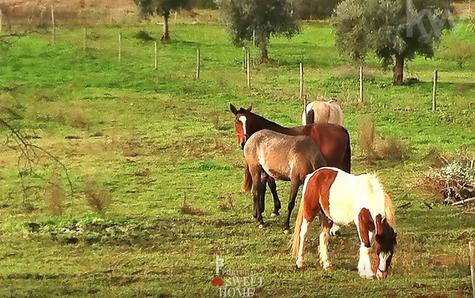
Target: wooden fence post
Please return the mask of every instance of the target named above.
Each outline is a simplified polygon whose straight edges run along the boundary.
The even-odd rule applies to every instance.
[[[299,74],[300,85],[299,92],[299,98],[302,99],[304,94],[304,72],[303,63],[300,63],[299,66],[300,73]]]
[[[2,24],[3,18],[3,14],[1,8],[0,10],[0,32],[2,32],[3,22]]]
[[[55,44],[56,31],[55,26],[55,20],[54,5],[51,5],[51,13],[52,29],[52,44]]]
[[[200,61],[201,63],[200,54],[200,48],[197,48],[196,53],[196,77],[194,78],[199,79],[200,77],[200,69],[201,65]]]
[[[118,38],[118,62],[121,63],[122,59],[122,35],[119,31]]]
[[[474,298],[475,298],[475,243],[474,241],[470,241],[469,243],[470,259],[471,276],[472,288],[472,294]]]
[[[359,80],[360,84],[359,87],[359,96],[358,103],[363,103],[363,99],[364,95],[363,94],[363,78],[364,80],[363,73],[363,67],[364,66],[360,65],[359,72]]]
[[[252,42],[252,65],[255,66],[256,64],[255,49],[256,51],[256,33],[255,29],[253,29]]]
[[[243,56],[242,59],[243,57],[242,62],[242,71],[245,72],[246,70],[246,66],[247,52],[245,47],[242,47]]]
[[[249,48],[246,48],[246,70],[247,86],[250,90],[251,86],[251,82],[250,65],[250,52]]]
[[[432,99],[432,111],[436,111],[437,105],[436,99],[437,95],[437,87],[438,75],[438,71],[436,70],[434,71],[433,82]]]
[[[88,28],[84,27],[83,32],[83,52],[86,52],[87,48],[87,29]]]
[[[157,70],[158,68],[158,44],[156,40],[154,43],[154,69]]]

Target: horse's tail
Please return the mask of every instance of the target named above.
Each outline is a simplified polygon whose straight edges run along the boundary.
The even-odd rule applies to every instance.
[[[304,102],[304,107],[302,115],[302,125],[309,125],[315,123],[315,118],[314,120],[315,114],[315,113],[313,109],[313,103],[307,103],[306,98]]]
[[[302,199],[300,204],[298,213],[296,219],[295,227],[294,232],[292,239],[292,249],[291,249],[293,257],[297,257],[299,249],[300,235],[301,227],[303,219],[304,207],[304,200],[305,190],[304,188],[302,191]],[[306,184],[305,182],[304,187],[305,188]]]
[[[251,190],[252,184],[252,177],[249,170],[249,165],[246,163],[245,167],[243,185],[242,184],[242,189],[244,192],[248,192]]]
[[[394,208],[389,196],[385,192],[384,194],[385,198],[384,199],[384,206],[385,216],[387,221],[392,228],[395,229],[395,223]]]
[[[343,170],[348,173],[351,173],[351,150],[350,137],[348,132],[345,128],[344,130],[347,136],[347,147],[344,155],[343,166]]]

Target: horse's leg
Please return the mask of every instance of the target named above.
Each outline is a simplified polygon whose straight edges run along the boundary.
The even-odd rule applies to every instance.
[[[295,201],[298,191],[300,184],[300,180],[294,179],[295,180],[291,180],[291,184],[289,200],[288,205],[288,211],[286,219],[284,223],[284,232],[286,233],[290,233],[290,219],[292,211],[295,205]]]
[[[308,227],[311,222],[306,220],[303,216],[299,238],[299,245],[297,259],[296,264],[297,268],[303,268],[304,264],[304,256],[303,258],[304,252],[304,247],[305,239]]]
[[[259,227],[262,228],[264,224],[261,211],[263,208],[262,202],[262,198],[265,194],[265,179],[262,179],[262,169],[260,167],[256,167],[250,168],[250,173],[252,177],[252,181],[253,183],[252,187],[253,197],[253,214],[259,224]]]
[[[264,213],[265,209],[265,201],[266,185],[269,177],[263,170],[261,173],[261,180],[260,184],[262,189],[261,189],[259,197],[258,205],[259,209],[259,213]]]
[[[329,259],[328,253],[328,249],[329,231],[332,224],[331,220],[329,220],[327,216],[322,213],[320,217],[321,223],[321,231],[319,237],[319,247],[320,263],[324,269],[324,270],[328,271],[331,270],[332,265]]]
[[[374,278],[374,273],[371,268],[371,263],[369,254],[371,246],[371,242],[372,234],[363,222],[359,220],[354,220],[357,227],[359,237],[361,241],[359,252],[358,272],[361,277],[370,279]]]
[[[272,194],[274,203],[274,210],[271,216],[279,216],[279,212],[281,208],[281,203],[278,197],[275,179],[271,177],[268,177],[267,183]]]

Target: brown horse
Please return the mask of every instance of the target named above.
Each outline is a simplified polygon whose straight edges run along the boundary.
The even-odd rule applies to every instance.
[[[237,109],[230,103],[230,110],[235,116],[235,130],[240,144],[243,149],[246,142],[254,133],[263,129],[269,129],[283,134],[296,136],[298,135],[309,136],[317,146],[326,161],[328,166],[336,167],[350,173],[351,169],[351,151],[349,134],[347,130],[341,126],[333,124],[324,123],[320,123],[292,128],[287,128],[266,119],[258,115],[251,112],[252,108],[245,109],[243,108]],[[275,181],[271,176],[267,181],[269,187],[272,193],[274,201],[274,215],[278,215],[281,207],[280,201],[277,194]]]
[[[284,227],[287,232],[290,229],[289,224],[291,213],[294,207],[296,195],[301,184],[303,184],[306,175],[312,172],[316,169],[326,165],[326,163],[320,151],[310,138],[305,136],[290,136],[265,129],[255,133],[249,138],[244,147],[244,154],[246,163],[245,176],[243,187],[244,191],[250,191],[252,185],[254,208],[254,215],[259,223],[259,227],[263,228],[264,224],[262,217],[262,212],[264,212],[264,200],[266,183],[269,176],[275,179],[287,181],[291,181],[291,186],[288,207],[287,217],[284,223]]]
[[[381,279],[386,279],[394,252],[397,234],[395,228],[394,208],[389,197],[384,191],[379,179],[374,175],[367,174],[355,176],[344,172],[338,169],[325,167],[319,169],[306,177],[302,193],[302,199],[297,217],[293,239],[292,254],[297,257],[296,266],[301,269],[304,265],[304,244],[308,227],[316,216],[320,216],[321,231],[319,241],[320,262],[325,270],[331,269],[331,263],[328,256],[328,238],[330,227],[335,223],[346,225],[355,223],[361,243],[358,270],[361,277],[366,278],[373,278],[376,270],[376,276]],[[373,236],[375,234],[375,250],[376,260],[374,268],[371,268],[369,253]]]

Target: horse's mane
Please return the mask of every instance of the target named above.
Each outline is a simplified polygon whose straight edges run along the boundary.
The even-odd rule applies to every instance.
[[[376,174],[369,174],[369,177],[372,182],[372,186],[377,189],[381,196],[381,194],[382,194],[384,202],[384,212],[385,212],[384,216],[390,226],[391,226],[394,230],[396,226],[395,223],[395,217],[394,208],[391,200],[389,196],[384,190],[379,178]]]

